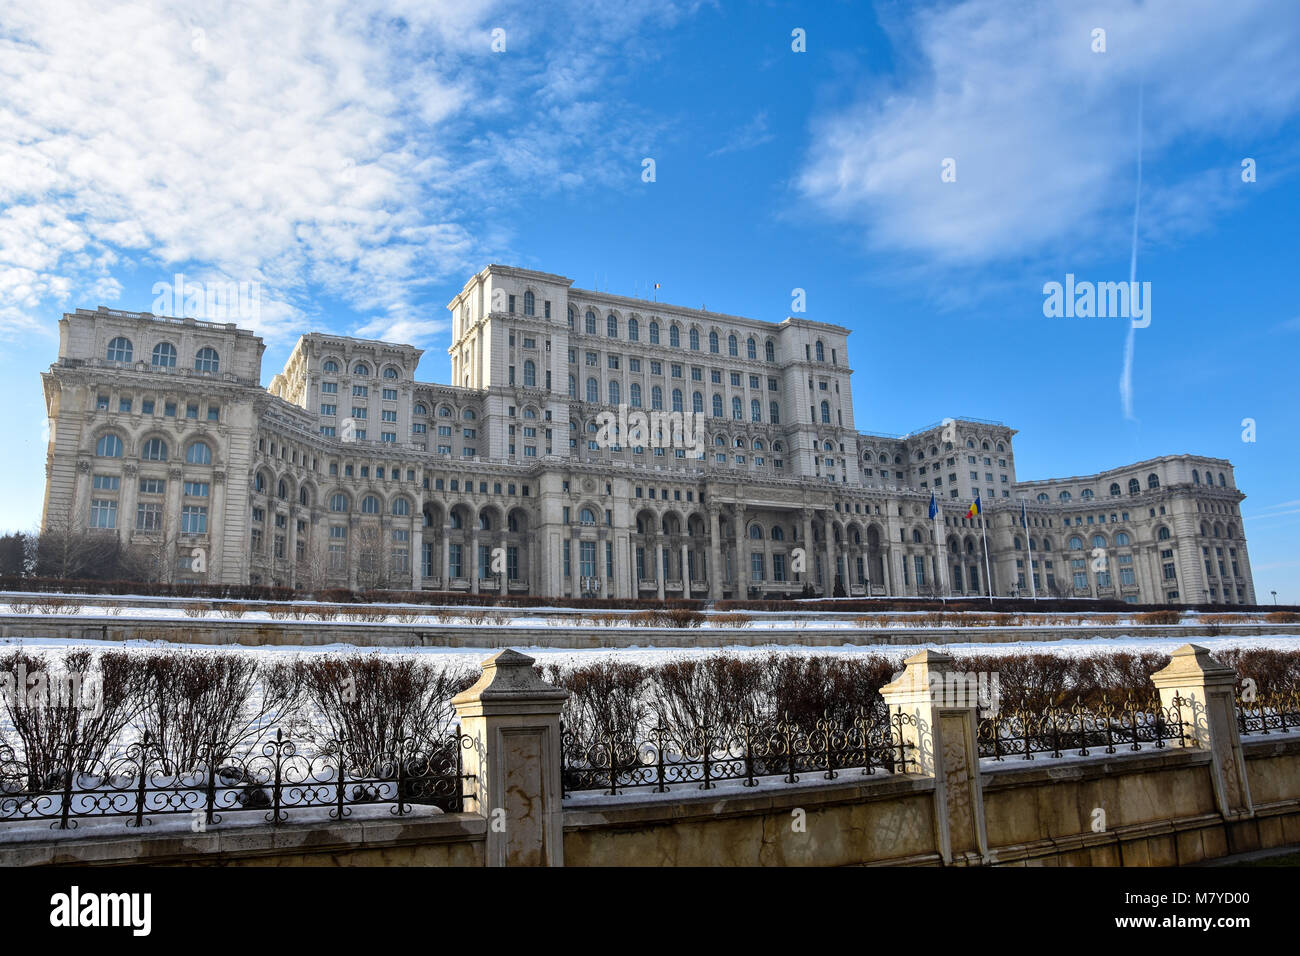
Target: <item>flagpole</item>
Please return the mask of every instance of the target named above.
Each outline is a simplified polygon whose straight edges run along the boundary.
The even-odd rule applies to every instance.
[[[991,575],[989,563],[989,557],[987,543],[986,521],[983,516],[982,503],[977,495],[977,502],[980,506],[978,512],[978,516],[981,520],[981,524],[986,570],[986,585],[991,604],[993,600]]]
[[[1032,541],[1032,536],[1030,532],[1027,518],[1026,505],[1022,498],[1022,525],[1026,533],[1026,545],[1029,558],[1028,575],[1031,588],[1031,599],[1036,601],[1036,587],[1033,568]]]

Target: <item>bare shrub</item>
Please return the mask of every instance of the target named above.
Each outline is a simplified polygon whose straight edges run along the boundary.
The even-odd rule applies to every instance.
[[[1265,621],[1269,623],[1300,623],[1300,612],[1290,611],[1274,611],[1268,613],[1265,617]]]
[[[260,666],[249,654],[187,651],[146,655],[139,728],[156,746],[169,772],[189,771],[208,765],[209,755],[219,763],[245,744],[259,736],[270,719],[290,719],[300,700],[300,686],[291,666],[278,662]]]
[[[197,602],[188,602],[182,607],[184,615],[190,618],[203,618],[212,608],[209,604]]]
[[[345,741],[348,749],[340,755],[356,768],[369,768],[398,751],[403,741],[410,740],[418,746],[440,746],[452,723],[451,698],[474,683],[479,673],[468,668],[438,667],[412,655],[354,654],[341,657],[314,656],[294,662],[305,697],[315,718],[307,732],[313,743],[322,751],[338,753],[338,742]]]
[[[29,790],[59,790],[73,773],[100,773],[120,734],[141,706],[142,656],[119,651],[94,652],[80,649],[65,654],[59,667],[50,667],[48,659],[19,650],[0,657],[0,677],[15,693],[0,694],[4,714],[22,745],[22,766]],[[42,674],[39,684],[32,678]]]
[[[286,620],[290,618],[292,613],[291,606],[283,604],[271,604],[266,606],[265,611],[272,620]]]
[[[753,616],[742,613],[720,613],[714,615],[711,620],[716,625],[722,627],[747,628],[753,623]]]
[[[226,603],[218,606],[219,615],[226,619],[239,619],[243,618],[249,609],[248,605],[239,603]]]
[[[611,740],[632,745],[648,730],[648,722],[651,712],[645,691],[648,669],[642,665],[614,660],[605,660],[574,667],[551,664],[536,669],[545,680],[570,692],[562,713],[562,720],[566,731],[572,731],[577,739],[586,742]]]
[[[8,605],[9,612],[15,614],[26,614],[31,613],[36,610],[36,602],[27,598],[12,598]]]
[[[1135,618],[1137,624],[1158,625],[1171,625],[1180,623],[1182,616],[1180,611],[1170,609],[1139,613]]]

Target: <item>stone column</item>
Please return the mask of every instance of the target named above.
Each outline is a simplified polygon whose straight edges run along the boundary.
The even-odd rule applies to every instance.
[[[471,588],[471,593],[475,594],[479,594],[479,576],[478,557],[479,541],[477,527],[472,532],[471,536],[470,549],[471,552],[468,558]]]
[[[508,561],[501,572],[501,579],[499,587],[499,594],[504,597],[508,595],[509,580],[508,575]],[[503,558],[504,558],[508,545],[505,533],[504,532],[499,536],[498,545],[502,550]]]
[[[958,674],[950,655],[927,649],[905,660],[903,672],[881,690],[892,722],[902,717],[901,733],[906,750],[907,770],[934,779],[934,802],[936,849],[945,864],[985,862],[989,860],[976,736],[978,697],[971,675]]]
[[[680,547],[680,575],[682,582],[682,597],[687,598],[691,597],[688,552],[688,539],[684,539]]]
[[[805,569],[801,574],[800,584],[811,583],[815,577],[815,561],[812,546],[813,541],[811,520],[812,516],[812,510],[805,507],[802,511],[802,537],[800,543],[804,552],[804,561]]]
[[[416,511],[417,516],[411,521],[410,546],[410,551],[412,563],[412,590],[421,590],[423,586],[423,511]]]
[[[833,520],[828,513],[823,526],[826,569],[824,580],[824,596],[829,597],[833,596],[836,576],[838,569],[837,557],[834,539],[834,531]]]
[[[444,524],[442,528],[441,551],[441,565],[440,572],[442,579],[442,590],[450,592],[451,586],[449,571],[449,563],[450,525]]]
[[[655,574],[657,598],[662,601],[665,597],[665,580],[667,573],[667,545],[661,543],[656,536],[654,549],[655,559]]]
[[[1208,750],[1212,758],[1210,766],[1216,801],[1225,818],[1251,818],[1254,813],[1235,709],[1236,671],[1212,659],[1207,648],[1188,643],[1172,653],[1170,664],[1150,677],[1159,692],[1162,706],[1171,714],[1181,712],[1184,728],[1183,740],[1186,746]]]
[[[715,600],[722,600],[722,571],[719,511],[716,507],[709,507],[709,529],[710,539],[708,577],[710,599]]]
[[[744,504],[736,504],[734,515],[734,524],[737,558],[735,599],[744,600],[748,598],[748,590],[751,572],[749,567],[748,540],[746,526],[746,510]]]
[[[545,683],[533,671],[534,659],[508,648],[482,662],[482,675],[476,684],[452,700],[461,721],[461,731],[474,742],[464,753],[464,772],[474,778],[468,783],[467,809],[487,818],[485,862],[487,866],[563,866],[563,815],[561,784],[560,713],[568,692]]]

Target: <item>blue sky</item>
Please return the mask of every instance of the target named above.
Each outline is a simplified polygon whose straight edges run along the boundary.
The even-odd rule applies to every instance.
[[[1300,604],[1300,489],[1295,478],[1300,330],[1295,218],[1300,197],[1300,8],[1292,0],[883,3],[410,3],[138,4],[105,14],[93,3],[59,1],[9,12],[0,28],[0,373],[11,455],[0,481],[0,528],[32,528],[40,518],[45,435],[40,373],[57,355],[57,316],[76,307],[152,308],[152,285],[182,271],[191,280],[258,281],[262,299],[253,327],[267,339],[263,381],[280,368],[298,332],[314,328],[408,341],[426,349],[421,378],[447,381],[447,300],[488,261],[539,268],[630,296],[659,281],[661,300],[778,321],[791,313],[792,289],[806,289],[808,317],[850,327],[857,427],[896,433],[962,414],[1016,426],[1020,478],[1076,475],[1172,452],[1224,456],[1236,465],[1258,595]],[[1136,277],[1152,284],[1152,324],[1134,332],[1129,408],[1121,392],[1126,320],[1045,318],[1042,286],[1071,274],[1098,282],[1128,280],[1138,197]],[[955,160],[956,181],[940,181],[943,160]],[[1242,441],[1244,418],[1256,420],[1256,442]],[[1243,159],[1255,160],[1256,182],[1242,181]],[[793,30],[806,31],[806,53],[792,50]],[[643,159],[655,160],[655,182],[642,181]],[[1105,29],[1106,51],[1094,51],[1094,29]]]

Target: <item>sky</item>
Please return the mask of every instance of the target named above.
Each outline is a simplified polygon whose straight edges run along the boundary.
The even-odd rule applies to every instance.
[[[264,337],[263,384],[280,369],[299,333],[318,330],[407,342],[425,349],[420,379],[449,381],[447,301],[485,264],[504,263],[566,275],[578,286],[659,300],[777,322],[792,314],[849,327],[856,423],[860,430],[902,434],[951,416],[994,419],[1013,426],[1019,479],[1081,475],[1168,453],[1220,456],[1234,463],[1258,598],[1300,604],[1300,484],[1297,479],[1300,319],[1296,217],[1300,199],[1300,5],[1291,0],[1183,0],[744,3],[380,0],[104,4],[64,0],[22,5],[0,0],[0,384],[9,454],[0,478],[0,529],[32,529],[39,521],[47,427],[39,373],[57,359],[59,315],[80,307],[156,311],[155,283],[256,283],[256,305],[234,319]],[[1137,283],[1150,292],[1144,319],[1046,315],[1044,286],[1066,280]]]

